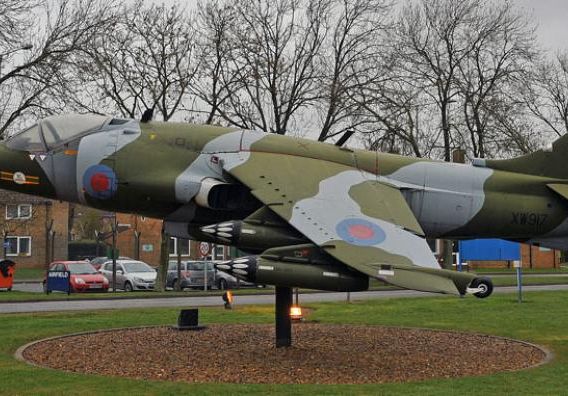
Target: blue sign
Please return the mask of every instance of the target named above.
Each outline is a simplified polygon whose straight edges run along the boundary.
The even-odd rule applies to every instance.
[[[521,259],[521,249],[519,243],[498,239],[477,239],[475,240],[459,241],[460,261],[515,261]]]
[[[46,292],[49,293],[53,291],[60,291],[65,292],[69,294],[71,290],[70,287],[70,271],[47,271],[46,288]]]

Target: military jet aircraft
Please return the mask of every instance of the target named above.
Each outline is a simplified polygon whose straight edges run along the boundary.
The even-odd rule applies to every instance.
[[[169,235],[235,246],[254,255],[219,264],[218,268],[248,281],[285,287],[299,287],[338,291],[367,290],[370,278],[380,279],[390,284],[417,290],[463,295],[469,292],[485,298],[493,291],[490,280],[472,274],[441,269],[424,238],[462,238],[496,237],[566,249],[568,232],[568,173],[563,165],[568,148],[568,137],[559,140],[549,150],[510,160],[492,161],[479,160],[469,166],[353,149],[302,139],[239,129],[177,123],[147,122],[89,114],[50,117],[7,139],[0,146],[0,188],[78,203],[105,210],[133,213],[163,219]]]

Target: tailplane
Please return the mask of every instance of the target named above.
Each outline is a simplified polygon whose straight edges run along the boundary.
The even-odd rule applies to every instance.
[[[480,159],[474,160],[474,166],[486,167],[492,169],[512,172],[558,179],[568,179],[568,134],[558,139],[549,147],[524,156],[505,160],[486,160]]]

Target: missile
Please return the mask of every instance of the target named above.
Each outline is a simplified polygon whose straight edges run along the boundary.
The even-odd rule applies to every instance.
[[[290,227],[286,226],[259,224],[255,224],[238,220],[205,226],[200,228],[200,231],[219,243],[234,245],[243,250],[256,251],[260,251],[277,246],[297,245],[308,242],[306,238]]]
[[[248,256],[216,264],[215,268],[241,279],[252,283],[333,291],[343,292],[368,290],[369,284],[369,279],[366,275],[353,271],[346,267],[337,265],[314,264],[285,262],[276,260],[272,260],[257,256]]]

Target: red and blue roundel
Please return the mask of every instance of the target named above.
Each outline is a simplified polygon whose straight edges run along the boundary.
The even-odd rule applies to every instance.
[[[105,165],[93,165],[87,169],[83,176],[83,187],[88,194],[94,198],[101,199],[109,199],[116,193],[117,187],[117,179],[113,170],[109,167]]]
[[[340,238],[351,244],[361,246],[370,246],[378,244],[382,242],[386,239],[386,235],[382,228],[375,224],[363,219],[355,218],[349,218],[351,219],[346,219],[338,223],[336,227],[336,231]]]

